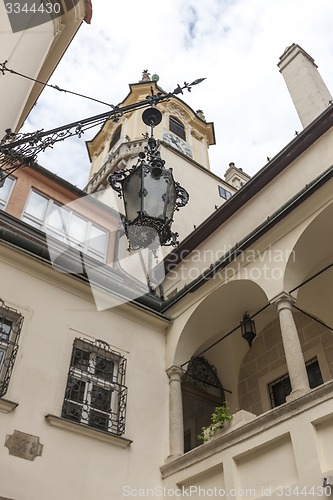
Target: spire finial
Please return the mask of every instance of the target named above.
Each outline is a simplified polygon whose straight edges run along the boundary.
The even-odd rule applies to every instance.
[[[140,82],[148,81],[151,81],[150,72],[149,74],[148,70],[143,70],[142,73],[142,80],[141,78]]]

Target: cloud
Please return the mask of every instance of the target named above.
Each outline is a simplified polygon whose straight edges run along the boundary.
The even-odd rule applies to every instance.
[[[139,81],[143,69],[148,68],[151,74],[157,73],[160,77],[160,85],[166,90],[172,90],[179,83],[203,77],[208,79],[182,98],[194,109],[202,109],[208,121],[215,123],[217,145],[210,148],[211,170],[222,177],[231,160],[252,175],[266,163],[266,156],[273,156],[293,138],[295,130],[300,130],[300,124],[282,77],[276,65],[286,46],[294,42],[299,44],[314,57],[329,88],[333,88],[332,60],[333,54],[333,33],[331,29],[333,6],[331,0],[317,0],[315,9],[311,0],[281,0],[272,3],[265,0],[171,0],[162,3],[149,0],[143,4],[133,0],[117,3],[94,0],[94,14],[91,26],[83,24],[52,78],[52,83],[115,104],[121,102],[128,93],[128,84]],[[27,122],[29,129],[48,128],[106,111],[107,107],[86,100],[49,90],[42,95]],[[39,160],[41,164],[82,188],[85,184],[90,167],[84,141],[97,133],[95,128],[79,141],[68,140]]]

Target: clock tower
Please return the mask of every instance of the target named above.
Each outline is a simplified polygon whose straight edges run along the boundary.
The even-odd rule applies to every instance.
[[[165,163],[166,168],[172,168],[174,178],[188,191],[190,198],[188,205],[182,209],[181,217],[177,217],[176,212],[173,230],[178,231],[180,241],[191,232],[234,193],[235,189],[229,184],[210,171],[208,148],[215,143],[214,123],[207,122],[201,110],[195,111],[177,96],[158,104],[158,108],[162,115],[162,122],[154,128],[154,136],[160,143],[160,154]],[[150,130],[141,119],[142,110],[135,110],[121,116],[115,121],[107,121],[93,139],[86,142],[91,162],[91,169],[88,183],[85,189],[89,193],[101,192],[99,198],[107,204],[111,203],[107,193],[109,176],[117,171],[132,167],[137,161],[139,153],[144,150]],[[158,75],[151,75],[145,70],[139,83],[129,85],[130,91],[121,104],[121,107],[143,100],[152,93],[166,92],[158,86]],[[220,193],[226,193],[225,197]]]

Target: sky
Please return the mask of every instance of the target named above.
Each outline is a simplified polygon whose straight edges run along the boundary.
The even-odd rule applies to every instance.
[[[302,128],[286,86],[277,66],[280,57],[287,46],[297,43],[313,57],[328,88],[333,92],[333,1],[328,0],[169,0],[112,2],[105,0],[93,0],[93,15],[91,26],[83,23],[51,78],[49,83],[116,105],[123,101],[129,91],[128,84],[139,82],[144,69],[159,76],[159,84],[165,91],[171,91],[179,84],[206,76],[205,81],[180,97],[194,110],[203,109],[207,121],[215,124],[216,145],[209,148],[211,170],[222,178],[231,161],[252,176],[267,163],[267,157],[274,157]],[[22,131],[49,129],[107,111],[107,106],[49,89],[45,89],[29,116]],[[39,155],[39,163],[80,188],[86,186],[90,167],[85,141],[90,139],[98,132],[96,127],[79,139],[68,139],[47,152]]]

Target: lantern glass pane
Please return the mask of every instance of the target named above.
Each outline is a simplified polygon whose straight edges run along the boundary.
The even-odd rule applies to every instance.
[[[165,197],[167,193],[168,189],[168,185],[169,179],[167,179],[162,176],[158,179],[153,178],[150,173],[144,177],[144,181],[145,195],[143,198],[143,209],[147,215],[154,218],[165,217]]]
[[[140,212],[141,208],[141,167],[139,167],[126,178],[123,182],[123,191],[124,201],[126,216],[129,222],[133,222],[138,216],[138,212]]]
[[[171,220],[173,217],[177,195],[173,178],[171,177],[168,189],[166,204],[166,217]]]

